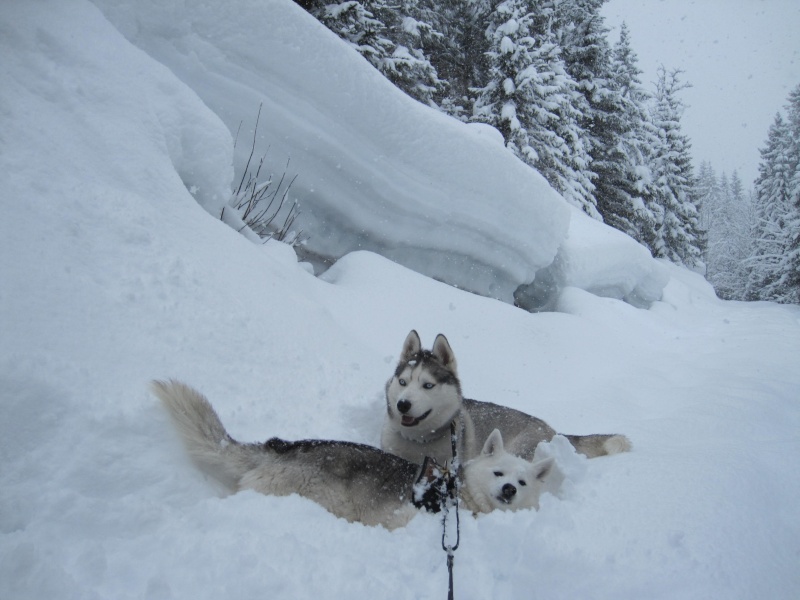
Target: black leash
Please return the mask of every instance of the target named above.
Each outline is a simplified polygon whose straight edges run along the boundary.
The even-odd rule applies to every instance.
[[[447,563],[449,579],[448,600],[454,600],[453,585],[453,573],[454,553],[460,543],[459,497],[460,481],[458,473],[460,466],[457,450],[458,438],[455,420],[450,425],[452,453],[452,462],[442,467],[433,458],[425,457],[413,487],[412,502],[416,507],[434,513],[442,512],[442,526],[443,530],[441,542],[442,548],[447,554]],[[451,508],[455,510],[455,543],[448,543],[448,521]]]
[[[459,464],[457,452],[457,439],[456,424],[455,419],[451,424],[451,443],[453,460],[446,472],[443,484],[444,488],[441,498],[442,522],[443,531],[442,536],[442,548],[447,554],[447,562],[449,582],[448,593],[448,600],[454,600],[453,581],[453,572],[454,554],[460,544],[459,494],[460,481],[458,476]],[[449,511],[452,506],[455,510],[456,535],[455,544],[447,544],[447,527]]]

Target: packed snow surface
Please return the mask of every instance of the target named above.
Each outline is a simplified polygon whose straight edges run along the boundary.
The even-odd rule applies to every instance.
[[[596,261],[569,259],[560,270],[564,284],[549,313],[534,314],[445,285],[369,251],[349,253],[321,278],[312,277],[283,243],[254,244],[204,210],[226,201],[233,177],[230,123],[247,115],[221,115],[203,90],[130,43],[96,6],[82,1],[32,3],[19,0],[0,3],[0,245],[0,599],[219,598],[434,598],[446,596],[447,571],[438,517],[423,514],[396,532],[347,523],[299,496],[277,498],[246,492],[228,496],[191,465],[167,416],[146,388],[150,378],[178,377],[207,394],[234,438],[245,440],[323,438],[378,444],[384,388],[409,329],[418,329],[426,346],[442,331],[453,346],[465,395],[526,410],[566,433],[620,432],[635,443],[631,454],[587,460],[549,445],[568,478],[557,495],[544,495],[540,510],[461,517],[461,544],[454,559],[456,598],[793,599],[800,593],[800,478],[796,464],[800,448],[800,309],[792,306],[722,302],[698,275],[658,262],[665,283],[660,299],[645,310],[586,290],[627,272],[595,249]],[[229,54],[210,44],[199,24],[211,25],[211,15],[199,14],[184,37],[186,22],[203,4],[171,3],[141,36],[183,41],[186,65],[207,51],[232,66],[240,58],[233,40],[253,41],[233,17],[212,11]],[[288,2],[240,2],[229,10],[262,18],[264,39],[275,34],[258,11],[268,5],[278,23],[295,24],[297,35],[314,26]],[[464,148],[460,158],[494,166],[534,187],[536,179],[503,165],[491,136]],[[463,164],[447,174],[409,160],[399,167],[410,187],[458,180]],[[584,244],[566,225],[569,212],[556,210],[547,252]],[[273,88],[273,108],[286,117],[304,94],[287,86]],[[329,161],[326,138],[340,133],[325,126],[308,150]],[[520,217],[506,235],[518,241],[530,231]],[[465,213],[457,225],[494,240]],[[319,49],[340,53],[332,37],[319,30]],[[262,96],[241,86],[242,107]],[[233,87],[234,83],[209,67],[208,78]],[[280,65],[287,76],[302,66],[286,59]],[[622,261],[640,260],[633,251],[616,250]],[[340,77],[365,78],[342,67]],[[295,126],[312,130],[325,120]],[[364,162],[360,149],[347,159]]]

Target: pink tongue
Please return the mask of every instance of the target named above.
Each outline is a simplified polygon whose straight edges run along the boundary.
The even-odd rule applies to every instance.
[[[402,418],[402,424],[405,426],[409,426],[414,424],[416,419],[410,416],[406,415],[405,414]]]

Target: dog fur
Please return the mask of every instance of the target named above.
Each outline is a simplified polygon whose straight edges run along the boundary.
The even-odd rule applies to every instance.
[[[150,387],[168,411],[190,455],[198,466],[232,491],[251,489],[264,494],[280,496],[298,494],[314,501],[335,515],[350,521],[392,529],[403,526],[421,511],[415,506],[415,487],[423,474],[421,465],[367,445],[344,441],[308,440],[294,442],[273,438],[264,443],[242,443],[230,437],[209,401],[198,391],[178,381],[153,381]],[[480,464],[469,465],[464,470],[465,481],[461,487],[470,493],[464,499],[464,507],[476,514],[496,509],[511,510],[536,506],[530,496],[538,491],[536,486],[512,494],[508,488],[497,488],[500,478],[494,474],[502,463],[503,472],[514,473],[513,477],[532,477],[528,472],[532,464],[520,458],[505,455],[495,437],[491,451]]]
[[[461,489],[461,497],[465,504],[480,512],[489,512],[496,509],[507,510],[538,509],[540,496],[545,482],[552,472],[554,461],[553,457],[534,462],[526,460],[505,451],[502,436],[499,430],[495,429],[487,439],[479,455],[468,462],[463,468],[463,483]]]
[[[450,424],[455,421],[459,439],[458,452],[462,462],[469,461],[479,455],[483,443],[495,428],[501,432],[508,452],[528,460],[532,459],[536,447],[541,441],[550,441],[557,432],[544,421],[520,411],[491,403],[463,398],[454,354],[445,336],[440,334],[436,337],[432,350],[423,350],[417,332],[412,330],[405,340],[397,367],[386,385],[386,411],[380,444],[384,450],[417,463],[427,455],[442,463],[451,460]],[[627,437],[617,434],[594,434],[590,435],[564,435],[579,452],[591,458],[630,450],[631,444]]]

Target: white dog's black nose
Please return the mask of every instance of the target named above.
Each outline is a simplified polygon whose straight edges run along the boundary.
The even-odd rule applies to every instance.
[[[517,491],[516,487],[509,483],[508,483],[502,486],[501,494],[504,499],[508,500],[512,499],[515,495]]]
[[[398,411],[402,414],[406,414],[410,410],[412,405],[410,401],[404,399],[397,402],[397,407]]]

